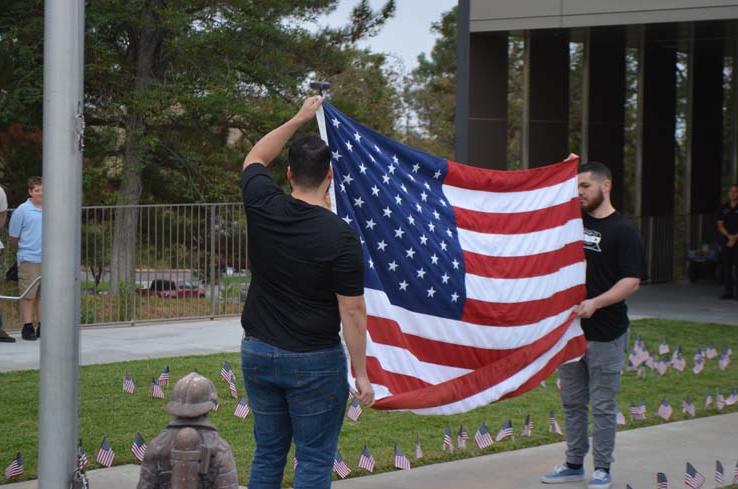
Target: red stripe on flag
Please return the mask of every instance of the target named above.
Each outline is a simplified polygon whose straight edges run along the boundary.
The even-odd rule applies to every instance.
[[[453,206],[457,227],[481,233],[496,234],[520,234],[537,232],[561,226],[571,220],[581,218],[581,206],[577,197],[557,205],[533,211],[514,213],[491,213],[466,209]]]
[[[583,243],[578,241],[566,245],[557,250],[533,255],[510,257],[497,257],[483,255],[468,251],[464,251],[464,260],[467,273],[490,278],[525,278],[551,274],[567,266],[584,261]]]
[[[524,302],[508,303],[496,303],[467,298],[461,320],[468,323],[497,326],[515,326],[525,324],[531,324],[560,313],[583,300],[586,294],[586,288],[583,284],[555,293],[549,298]]]
[[[535,341],[522,347],[509,349],[488,349],[438,341],[403,332],[396,321],[372,316],[368,316],[367,325],[373,342],[405,349],[411,353],[420,360],[425,362],[473,370],[498,361],[520,350],[528,350],[533,357],[538,357],[551,348],[562,336],[566,331],[571,323],[572,317],[568,318],[564,323]],[[478,326],[484,328],[487,326]]]
[[[378,400],[373,407],[380,410],[403,409],[420,409],[441,406],[465,399],[488,389],[502,382],[522,369],[534,360],[526,350],[519,350],[502,361],[487,365],[466,375],[420,390],[399,392],[387,386],[394,395]],[[527,381],[512,393],[506,394],[503,398],[518,395],[538,385],[540,381],[550,376],[557,367],[562,363],[581,356],[584,352],[586,345],[586,341],[583,336],[574,337],[538,371],[531,379]]]
[[[572,174],[577,174],[571,166],[576,167],[579,162],[579,157],[573,156],[566,160],[552,165],[526,170],[512,172],[499,170],[492,170],[473,167],[449,160],[447,164],[449,168],[443,184],[472,190],[489,191],[493,188],[495,192],[516,192],[533,190],[559,184],[572,178]]]

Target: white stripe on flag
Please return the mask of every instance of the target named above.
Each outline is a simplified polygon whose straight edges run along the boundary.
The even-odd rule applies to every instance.
[[[584,283],[586,268],[585,262],[580,262],[564,267],[552,274],[526,278],[512,279],[483,277],[467,273],[465,277],[467,298],[499,303],[517,303],[545,299],[550,297],[557,293]]]
[[[530,233],[516,234],[489,234],[459,228],[458,233],[460,245],[463,250],[473,252],[481,255],[499,257],[521,257],[556,251],[571,243],[582,241],[583,237],[583,225],[581,219],[573,219],[560,226]]]
[[[558,184],[533,190],[514,192],[493,192],[467,189],[443,184],[442,190],[450,204],[454,207],[489,213],[517,213],[534,211],[569,202],[577,193],[578,178],[577,176]]]
[[[380,362],[384,370],[400,374],[413,376],[431,384],[437,384],[470,373],[472,370],[425,362],[420,360],[408,350],[398,347],[375,343],[372,339],[370,335],[367,335],[367,346],[366,348],[367,356],[376,357]]]

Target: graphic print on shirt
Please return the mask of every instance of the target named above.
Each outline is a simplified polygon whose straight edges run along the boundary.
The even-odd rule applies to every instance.
[[[597,252],[601,252],[600,244],[602,237],[600,232],[585,228],[584,229],[584,249]]]

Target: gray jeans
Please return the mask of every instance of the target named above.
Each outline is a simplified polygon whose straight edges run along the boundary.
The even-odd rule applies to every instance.
[[[561,395],[564,411],[565,433],[567,443],[566,462],[573,464],[581,464],[589,448],[588,431],[588,406],[591,401],[593,419],[594,423],[592,437],[594,467],[609,468],[613,460],[612,455],[614,450],[617,410],[616,397],[620,384],[620,374],[623,364],[627,334],[624,334],[610,342],[588,341],[585,355],[578,361],[560,366]]]

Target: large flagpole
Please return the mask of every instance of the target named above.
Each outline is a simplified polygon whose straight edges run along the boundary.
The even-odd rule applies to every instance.
[[[44,22],[43,170],[44,186],[42,296],[41,303],[43,325],[41,343],[39,427],[39,489],[68,489],[75,469],[78,425],[79,305],[80,236],[83,117],[83,78],[84,0],[46,0]]]

